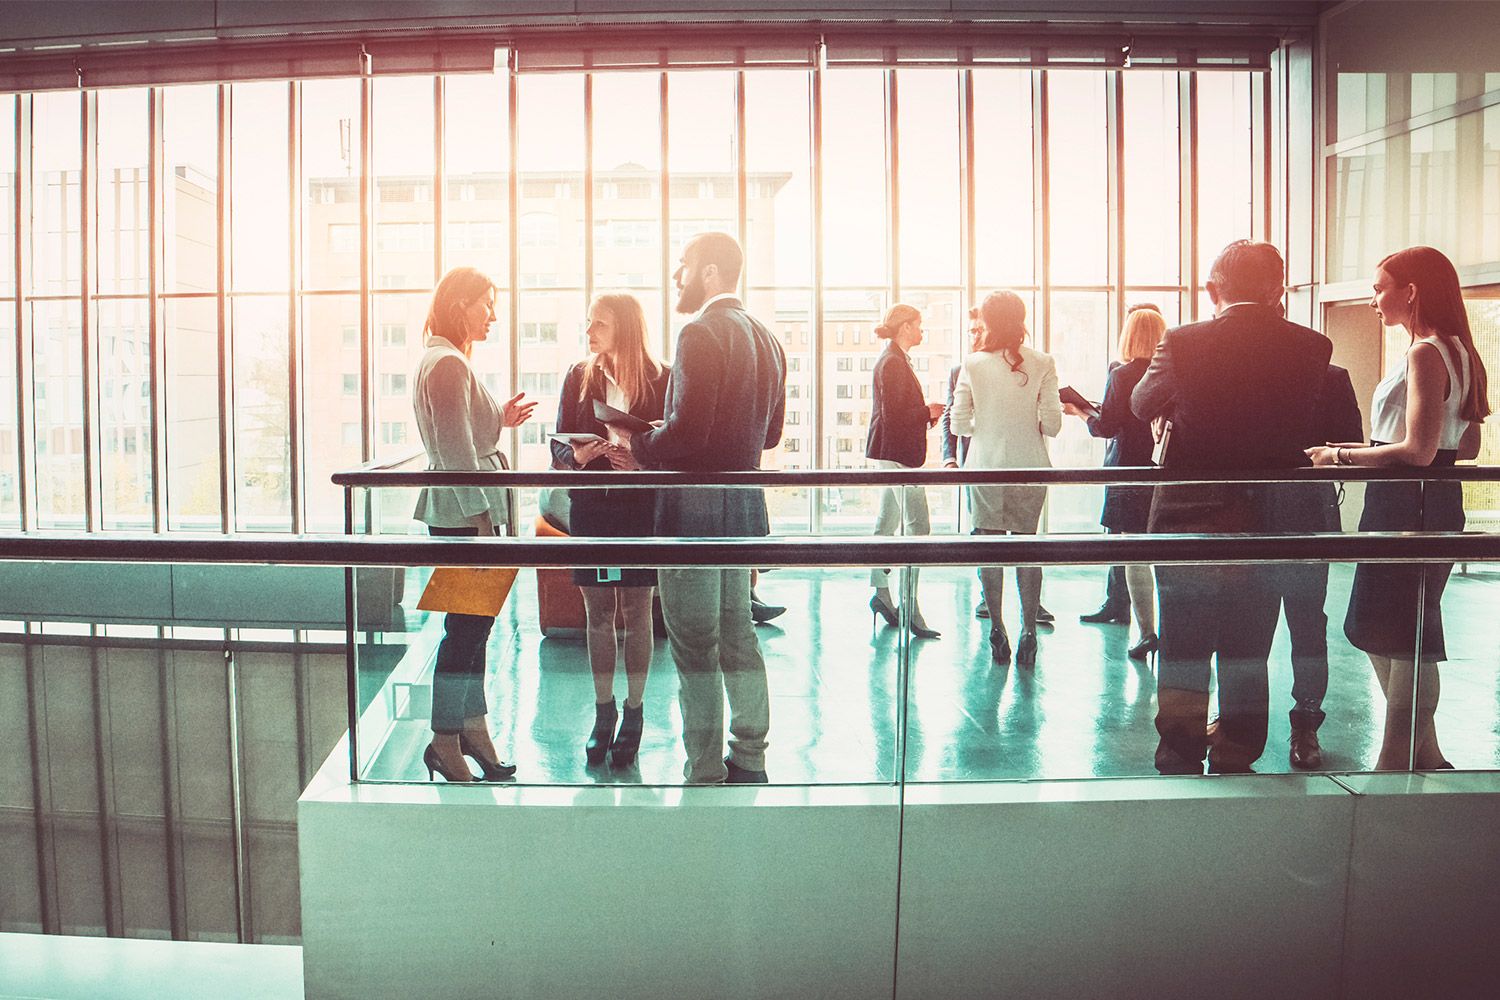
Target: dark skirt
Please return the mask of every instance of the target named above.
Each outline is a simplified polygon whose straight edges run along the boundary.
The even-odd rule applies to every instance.
[[[1379,656],[1408,659],[1416,655],[1417,612],[1424,573],[1427,580],[1422,606],[1421,658],[1426,661],[1447,659],[1440,603],[1453,563],[1393,564],[1360,564],[1356,567],[1344,629],[1350,643],[1361,650]],[[1373,481],[1367,484],[1359,531],[1462,531],[1465,525],[1461,482]],[[1456,456],[1455,451],[1440,451],[1432,463],[1433,467],[1453,466]]]
[[[640,489],[572,490],[570,520],[571,536],[576,537],[641,537],[654,535],[655,491]],[[656,570],[650,569],[574,568],[572,572],[573,583],[578,586],[623,587],[655,586],[657,579]]]
[[[1113,485],[1105,487],[1105,496],[1100,522],[1106,529],[1117,532],[1144,533],[1147,529],[1154,486]]]

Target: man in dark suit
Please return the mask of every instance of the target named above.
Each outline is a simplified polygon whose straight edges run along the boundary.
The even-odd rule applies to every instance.
[[[1297,769],[1316,769],[1323,763],[1317,731],[1327,715],[1320,708],[1328,686],[1327,616],[1325,610],[1329,570],[1327,562],[1282,563],[1274,567],[1291,642],[1291,661],[1293,678],[1289,762]],[[1348,370],[1329,363],[1321,380],[1317,405],[1317,435],[1328,441],[1355,441],[1364,439],[1362,416]],[[1280,530],[1302,532],[1340,532],[1338,487],[1332,482],[1283,484],[1284,499]]]
[[[784,351],[765,326],[748,314],[735,294],[743,264],[742,250],[730,235],[710,232],[694,237],[684,248],[675,279],[679,290],[678,313],[698,314],[680,333],[667,389],[664,417],[658,428],[631,436],[630,445],[634,459],[644,468],[705,472],[757,470],[762,452],[779,444],[784,426],[786,361]],[[663,615],[673,656],[679,672],[686,780],[695,783],[767,781],[764,764],[770,713],[765,668],[752,624],[750,569],[693,568],[660,569],[658,576]],[[696,487],[658,490],[655,526],[657,535],[683,537],[765,536],[770,532],[763,490]],[[730,754],[724,757],[724,695],[730,703]]]
[[[1290,469],[1307,465],[1303,442],[1318,437],[1318,398],[1331,353],[1331,343],[1317,332],[1284,320],[1278,309],[1284,286],[1284,267],[1279,252],[1270,244],[1239,240],[1224,249],[1214,263],[1206,288],[1215,306],[1215,318],[1167,331],[1132,397],[1132,411],[1143,420],[1170,419],[1170,442],[1162,463],[1169,469],[1213,471]],[[1216,566],[1158,566],[1157,575],[1161,607],[1156,766],[1162,773],[1201,773],[1206,750],[1213,772],[1248,771],[1264,749],[1268,718],[1267,661],[1280,610],[1281,592],[1275,574],[1250,563]],[[1153,533],[1257,533],[1288,530],[1284,493],[1273,484],[1222,483],[1157,487],[1149,525]],[[1217,658],[1220,716],[1211,751],[1205,734],[1211,660]]]

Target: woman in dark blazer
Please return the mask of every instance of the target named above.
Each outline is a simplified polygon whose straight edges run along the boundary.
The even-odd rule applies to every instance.
[[[649,422],[662,419],[668,371],[652,358],[646,344],[646,320],[640,302],[628,294],[600,295],[590,308],[587,336],[591,357],[568,370],[560,396],[555,432],[597,435],[599,440],[572,442],[554,438],[552,448],[555,469],[598,471],[638,468],[628,450],[594,414],[594,402],[603,402]],[[600,764],[608,752],[615,766],[627,766],[635,760],[641,734],[644,691],[653,648],[652,600],[656,577],[653,569],[574,569],[574,582],[580,587],[585,604],[587,645],[596,694],[596,719],[585,748],[588,763]],[[590,488],[571,490],[570,533],[575,536],[631,537],[653,535],[655,490]],[[627,694],[621,718],[613,694],[618,644],[616,620],[623,622]]]
[[[922,343],[923,335],[920,312],[910,305],[896,304],[875,331],[877,337],[889,342],[874,366],[873,411],[868,431],[866,455],[878,469],[921,468],[926,462],[927,433],[943,413],[943,403],[926,403],[907,352]],[[906,535],[930,535],[930,518],[925,491],[919,486],[883,489],[874,534],[892,535],[902,526]],[[871,611],[893,626],[898,623],[896,603],[890,592],[890,569],[878,568],[871,570],[871,582],[876,591],[870,602]],[[937,638],[941,634],[927,625],[914,598],[910,616],[912,634],[919,638]],[[903,593],[906,589],[905,573],[911,572],[911,592],[915,594],[916,568],[903,569]]]
[[[1107,439],[1104,467],[1151,465],[1154,442],[1150,425],[1136,417],[1130,410],[1131,393],[1144,374],[1167,324],[1155,305],[1140,305],[1130,308],[1119,338],[1120,360],[1110,365],[1104,396],[1097,414],[1065,402],[1064,411],[1085,420],[1091,436]],[[1081,617],[1084,622],[1128,622],[1133,608],[1139,636],[1127,654],[1133,659],[1144,659],[1158,647],[1155,617],[1154,587],[1150,566],[1136,565],[1111,568],[1104,607]],[[1152,494],[1151,486],[1107,485],[1101,523],[1110,533],[1146,532]]]

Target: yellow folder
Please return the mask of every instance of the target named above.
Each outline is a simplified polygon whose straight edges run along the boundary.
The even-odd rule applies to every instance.
[[[510,592],[518,572],[517,568],[491,567],[440,567],[434,569],[417,605],[420,610],[488,616],[492,617],[498,614]]]

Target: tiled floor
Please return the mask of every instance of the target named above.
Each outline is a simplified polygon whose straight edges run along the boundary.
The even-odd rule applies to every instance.
[[[925,781],[1090,777],[1153,774],[1155,676],[1152,665],[1127,659],[1130,628],[1079,624],[1078,615],[1099,605],[1104,570],[1093,567],[1048,570],[1043,601],[1056,615],[1056,628],[1043,634],[1035,671],[991,666],[986,639],[988,625],[973,618],[979,588],[972,570],[924,570],[919,594],[928,621],[943,637],[912,643],[904,765],[908,780]],[[758,630],[767,664],[773,709],[767,770],[775,783],[887,782],[902,772],[896,630],[870,620],[865,571],[793,569],[765,574],[758,590],[764,600],[788,606],[786,614]],[[493,634],[490,649],[491,726],[504,755],[520,764],[518,780],[543,783],[680,782],[682,761],[675,672],[665,640],[658,640],[646,700],[646,729],[638,764],[626,770],[586,766],[581,747],[592,723],[592,692],[583,638],[542,637],[536,632],[535,594],[525,575]],[[1443,603],[1452,661],[1444,666],[1438,728],[1446,754],[1460,768],[1500,767],[1500,602],[1500,573],[1475,567],[1471,573],[1455,572]],[[1322,739],[1326,770],[1358,770],[1371,766],[1385,707],[1367,660],[1341,638],[1351,568],[1335,566],[1329,593],[1330,681]],[[1287,771],[1291,679],[1284,625],[1272,654],[1270,742],[1256,770]],[[373,779],[424,780],[418,757],[430,734],[420,719],[399,724],[368,773]],[[427,623],[410,654],[431,659],[436,622]],[[1005,614],[1013,637],[1018,630],[1013,590]],[[616,695],[624,697],[622,669]]]
[[[30,934],[0,933],[0,1000],[225,1000],[300,1000],[303,996],[301,947],[293,946],[247,945]]]

